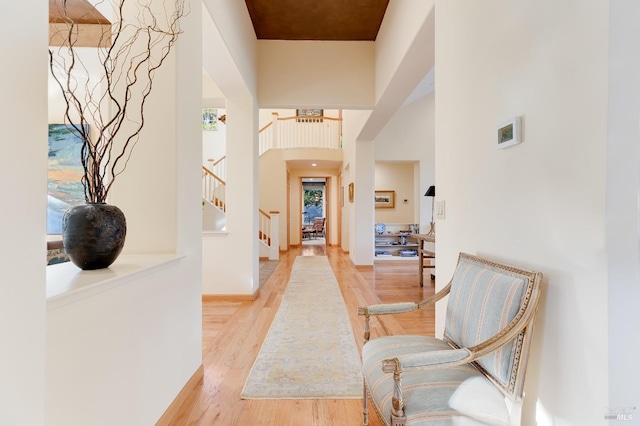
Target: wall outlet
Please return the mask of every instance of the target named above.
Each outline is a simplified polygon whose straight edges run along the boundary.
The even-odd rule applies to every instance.
[[[436,219],[445,219],[445,201],[443,200],[437,200],[435,206],[435,215]]]

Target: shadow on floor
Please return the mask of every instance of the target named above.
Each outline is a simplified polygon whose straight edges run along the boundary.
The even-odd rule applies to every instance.
[[[265,260],[259,262],[259,286],[262,287],[268,280],[278,265],[280,260]]]

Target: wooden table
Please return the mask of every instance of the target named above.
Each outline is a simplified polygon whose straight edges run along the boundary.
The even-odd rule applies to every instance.
[[[313,235],[315,236],[316,232],[313,227],[307,225],[302,228],[302,239],[306,238],[305,237],[305,236],[309,239],[311,239],[312,234]]]
[[[409,237],[414,239],[418,241],[418,262],[420,281],[420,287],[423,287],[424,283],[423,274],[423,268],[435,268],[435,264],[431,261],[429,265],[424,265],[424,259],[435,259],[435,253],[427,250],[424,248],[425,242],[430,242],[435,243],[435,235],[421,234],[410,234]],[[432,279],[436,278],[432,273]]]

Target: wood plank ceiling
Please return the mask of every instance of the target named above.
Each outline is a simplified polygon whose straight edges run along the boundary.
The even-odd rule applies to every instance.
[[[245,0],[258,39],[283,40],[306,40],[371,41],[375,40],[389,0]]]

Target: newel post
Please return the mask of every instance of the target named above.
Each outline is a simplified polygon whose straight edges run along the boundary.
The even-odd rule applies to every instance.
[[[279,136],[278,127],[278,120],[279,114],[276,112],[272,112],[272,139],[271,148],[283,148],[281,145]]]

